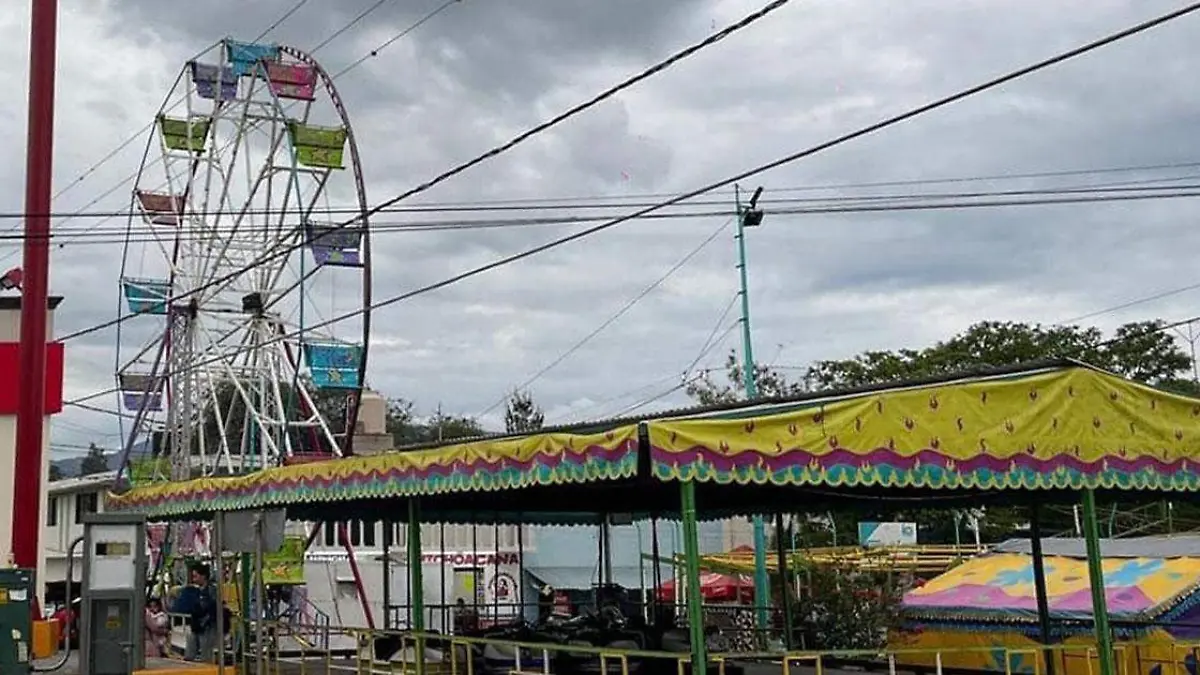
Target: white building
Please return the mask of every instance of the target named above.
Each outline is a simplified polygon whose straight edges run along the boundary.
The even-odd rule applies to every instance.
[[[45,562],[44,579],[47,599],[62,602],[67,569],[67,551],[72,541],[83,535],[82,519],[86,514],[103,512],[103,496],[115,479],[115,472],[107,472],[90,476],[60,480],[49,483],[46,492],[46,504],[43,523],[42,544]],[[81,578],[79,557],[83,554],[81,545],[75,550],[76,558],[72,584],[78,584]]]
[[[0,491],[0,564],[7,564],[11,561],[14,479],[16,448],[16,410],[20,395],[18,382],[21,296],[0,296],[0,374],[0,439]],[[43,428],[41,479],[43,487],[49,480],[49,416],[61,411],[63,403],[63,353],[61,343],[48,348],[45,385],[46,391],[46,422]],[[54,311],[62,301],[62,297],[50,297],[49,302],[49,315],[47,319],[47,337],[52,340],[54,325]],[[39,556],[36,574],[36,580],[40,591],[46,573],[44,560]],[[44,499],[40,506],[40,514],[47,513]]]

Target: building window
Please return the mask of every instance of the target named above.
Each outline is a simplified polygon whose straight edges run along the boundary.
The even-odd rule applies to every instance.
[[[325,547],[330,548],[334,547],[337,542],[337,523],[333,522],[325,522],[323,526],[324,534],[324,543]]]
[[[84,515],[97,513],[99,493],[93,492],[87,493],[80,493],[76,495],[75,508],[75,523],[82,523]]]
[[[47,501],[47,508],[45,525],[49,527],[56,527],[58,524],[58,509],[59,501],[57,497],[50,497]]]
[[[368,548],[372,548],[376,546],[376,534],[377,522],[363,522],[363,545]]]

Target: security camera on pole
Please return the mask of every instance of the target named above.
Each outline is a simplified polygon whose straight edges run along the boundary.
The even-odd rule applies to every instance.
[[[756,189],[746,207],[741,204],[739,188],[735,184],[736,226],[736,238],[738,249],[738,264],[740,287],[744,393],[748,401],[758,396],[751,337],[745,237],[745,228],[759,226],[765,214],[756,207],[763,190],[761,186]],[[753,516],[755,574],[754,578],[756,622],[760,632],[768,628],[768,607],[770,600],[770,591],[766,563],[766,552],[767,546],[765,524],[761,513]]]

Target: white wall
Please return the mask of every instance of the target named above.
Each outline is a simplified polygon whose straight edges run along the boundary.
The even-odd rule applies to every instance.
[[[16,434],[16,417],[11,415],[0,415],[0,564],[7,565],[10,559],[11,549],[13,504]],[[49,417],[43,427],[42,465],[41,470],[43,487],[38,517],[40,523],[44,525],[46,508],[46,487],[49,477],[50,432]],[[0,311],[0,342],[20,342],[20,312],[11,310]],[[36,577],[38,597],[44,597],[45,559],[45,545],[43,541],[39,549]],[[47,336],[54,336],[54,313],[49,311],[47,319]],[[6,377],[17,377],[17,373],[9,373]]]
[[[14,416],[2,415],[0,419],[0,564],[7,565],[10,559],[11,550],[14,480],[16,433],[16,420]],[[47,505],[45,488],[49,479],[49,418],[43,427],[43,446],[42,483],[43,487],[38,517],[44,531],[45,516]],[[45,563],[46,543],[43,539],[39,548],[38,565],[36,578],[37,582],[38,597],[44,597]]]
[[[83,495],[96,494],[97,512],[103,512],[103,500],[106,486],[98,486],[83,490],[68,492],[51,493],[46,497],[44,515],[48,515],[51,508],[57,513],[57,521],[53,526],[45,524],[49,518],[43,517],[43,532],[41,542],[45,564],[45,572],[42,576],[46,583],[65,582],[67,569],[66,557],[70,542],[83,535],[83,527],[76,515],[77,500]],[[82,548],[76,550],[75,566],[72,576],[73,585],[81,582]]]

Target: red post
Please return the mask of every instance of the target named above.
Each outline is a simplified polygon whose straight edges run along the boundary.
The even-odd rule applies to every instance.
[[[13,562],[19,567],[36,568],[39,555],[39,537],[42,526],[40,514],[45,408],[46,331],[48,314],[48,282],[55,81],[57,0],[32,0],[31,38],[26,180],[23,279],[21,311],[19,380],[21,395],[16,424],[12,537]]]

